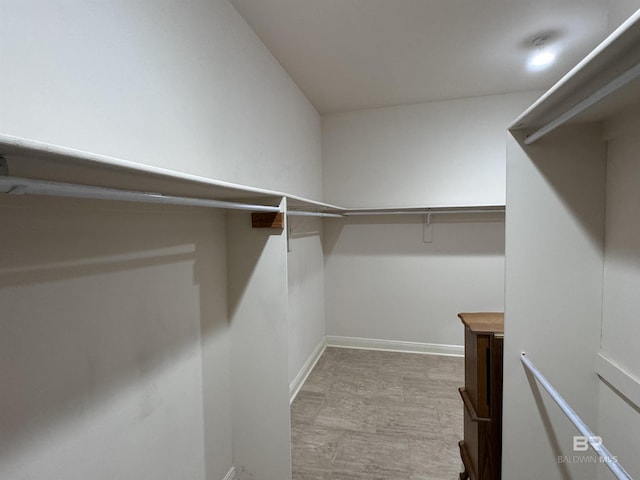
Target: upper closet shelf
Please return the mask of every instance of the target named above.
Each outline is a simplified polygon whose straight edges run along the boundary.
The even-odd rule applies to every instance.
[[[348,216],[379,215],[384,215],[411,214],[415,215],[442,214],[465,214],[488,213],[505,213],[505,205],[469,205],[451,206],[441,205],[439,206],[425,206],[403,207],[367,208],[349,208],[345,209],[343,215]]]
[[[282,197],[287,197],[287,214],[294,216],[338,217],[361,215],[418,214],[429,215],[433,213],[495,213],[504,212],[504,205],[433,206],[370,208],[345,208],[280,192],[241,185],[184,173],[78,150],[0,134],[0,193],[43,195],[179,205],[186,205],[228,209],[250,210],[256,212],[278,212]]]
[[[512,123],[510,130],[526,129],[532,132],[525,140],[525,144],[530,144],[556,128],[568,122],[586,122],[603,120],[613,113],[638,101],[640,97],[640,10],[626,21]]]
[[[505,213],[505,205],[467,205],[465,206],[420,206],[404,207],[342,208],[334,207],[333,210],[320,208],[314,211],[296,209],[296,207],[288,211],[288,215],[298,216],[339,217],[363,216],[404,215],[425,215],[429,216],[432,214],[467,214],[490,213]]]
[[[116,158],[7,135],[0,135],[0,156],[5,165],[0,164],[0,173],[5,173],[0,178],[0,192],[19,194],[51,195],[80,198],[93,198],[140,202],[200,206],[269,212],[277,211],[282,197],[287,197],[289,205],[297,208],[341,210],[335,206],[280,192],[241,185],[146,165]]]

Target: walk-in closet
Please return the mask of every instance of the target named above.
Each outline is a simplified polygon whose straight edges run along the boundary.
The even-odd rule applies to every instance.
[[[640,479],[640,357],[638,353],[640,268],[640,0],[509,1],[317,0],[0,0],[0,226],[0,480],[578,480]]]

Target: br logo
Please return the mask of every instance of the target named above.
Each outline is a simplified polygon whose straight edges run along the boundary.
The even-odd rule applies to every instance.
[[[596,448],[602,445],[602,438],[598,436],[573,436],[573,450],[577,452],[580,451],[587,451],[590,444],[593,444],[594,448]]]

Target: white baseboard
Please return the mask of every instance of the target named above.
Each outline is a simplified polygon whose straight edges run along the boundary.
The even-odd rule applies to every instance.
[[[323,339],[314,350],[305,363],[294,380],[290,383],[290,402],[292,404],[299,391],[327,346],[326,338]]]
[[[439,355],[454,356],[460,357],[464,356],[464,346],[401,341],[373,339],[366,338],[335,336],[326,336],[326,346],[335,347],[375,350]]]
[[[290,383],[290,402],[292,404],[300,389],[315,366],[327,346],[334,347],[362,349],[414,353],[463,357],[464,355],[464,346],[400,341],[372,339],[352,337],[332,336],[326,336],[317,346],[307,360],[294,380]]]
[[[223,479],[224,480],[236,480],[237,478],[237,470],[235,466],[232,466]]]

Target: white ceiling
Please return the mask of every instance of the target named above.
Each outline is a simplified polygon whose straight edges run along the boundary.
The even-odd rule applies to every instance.
[[[335,112],[473,96],[546,89],[607,36],[607,0],[230,0],[321,114]],[[530,43],[537,35],[548,32],[553,35],[549,45],[558,50],[558,59],[552,67],[542,72],[528,72],[525,61],[534,49]]]

